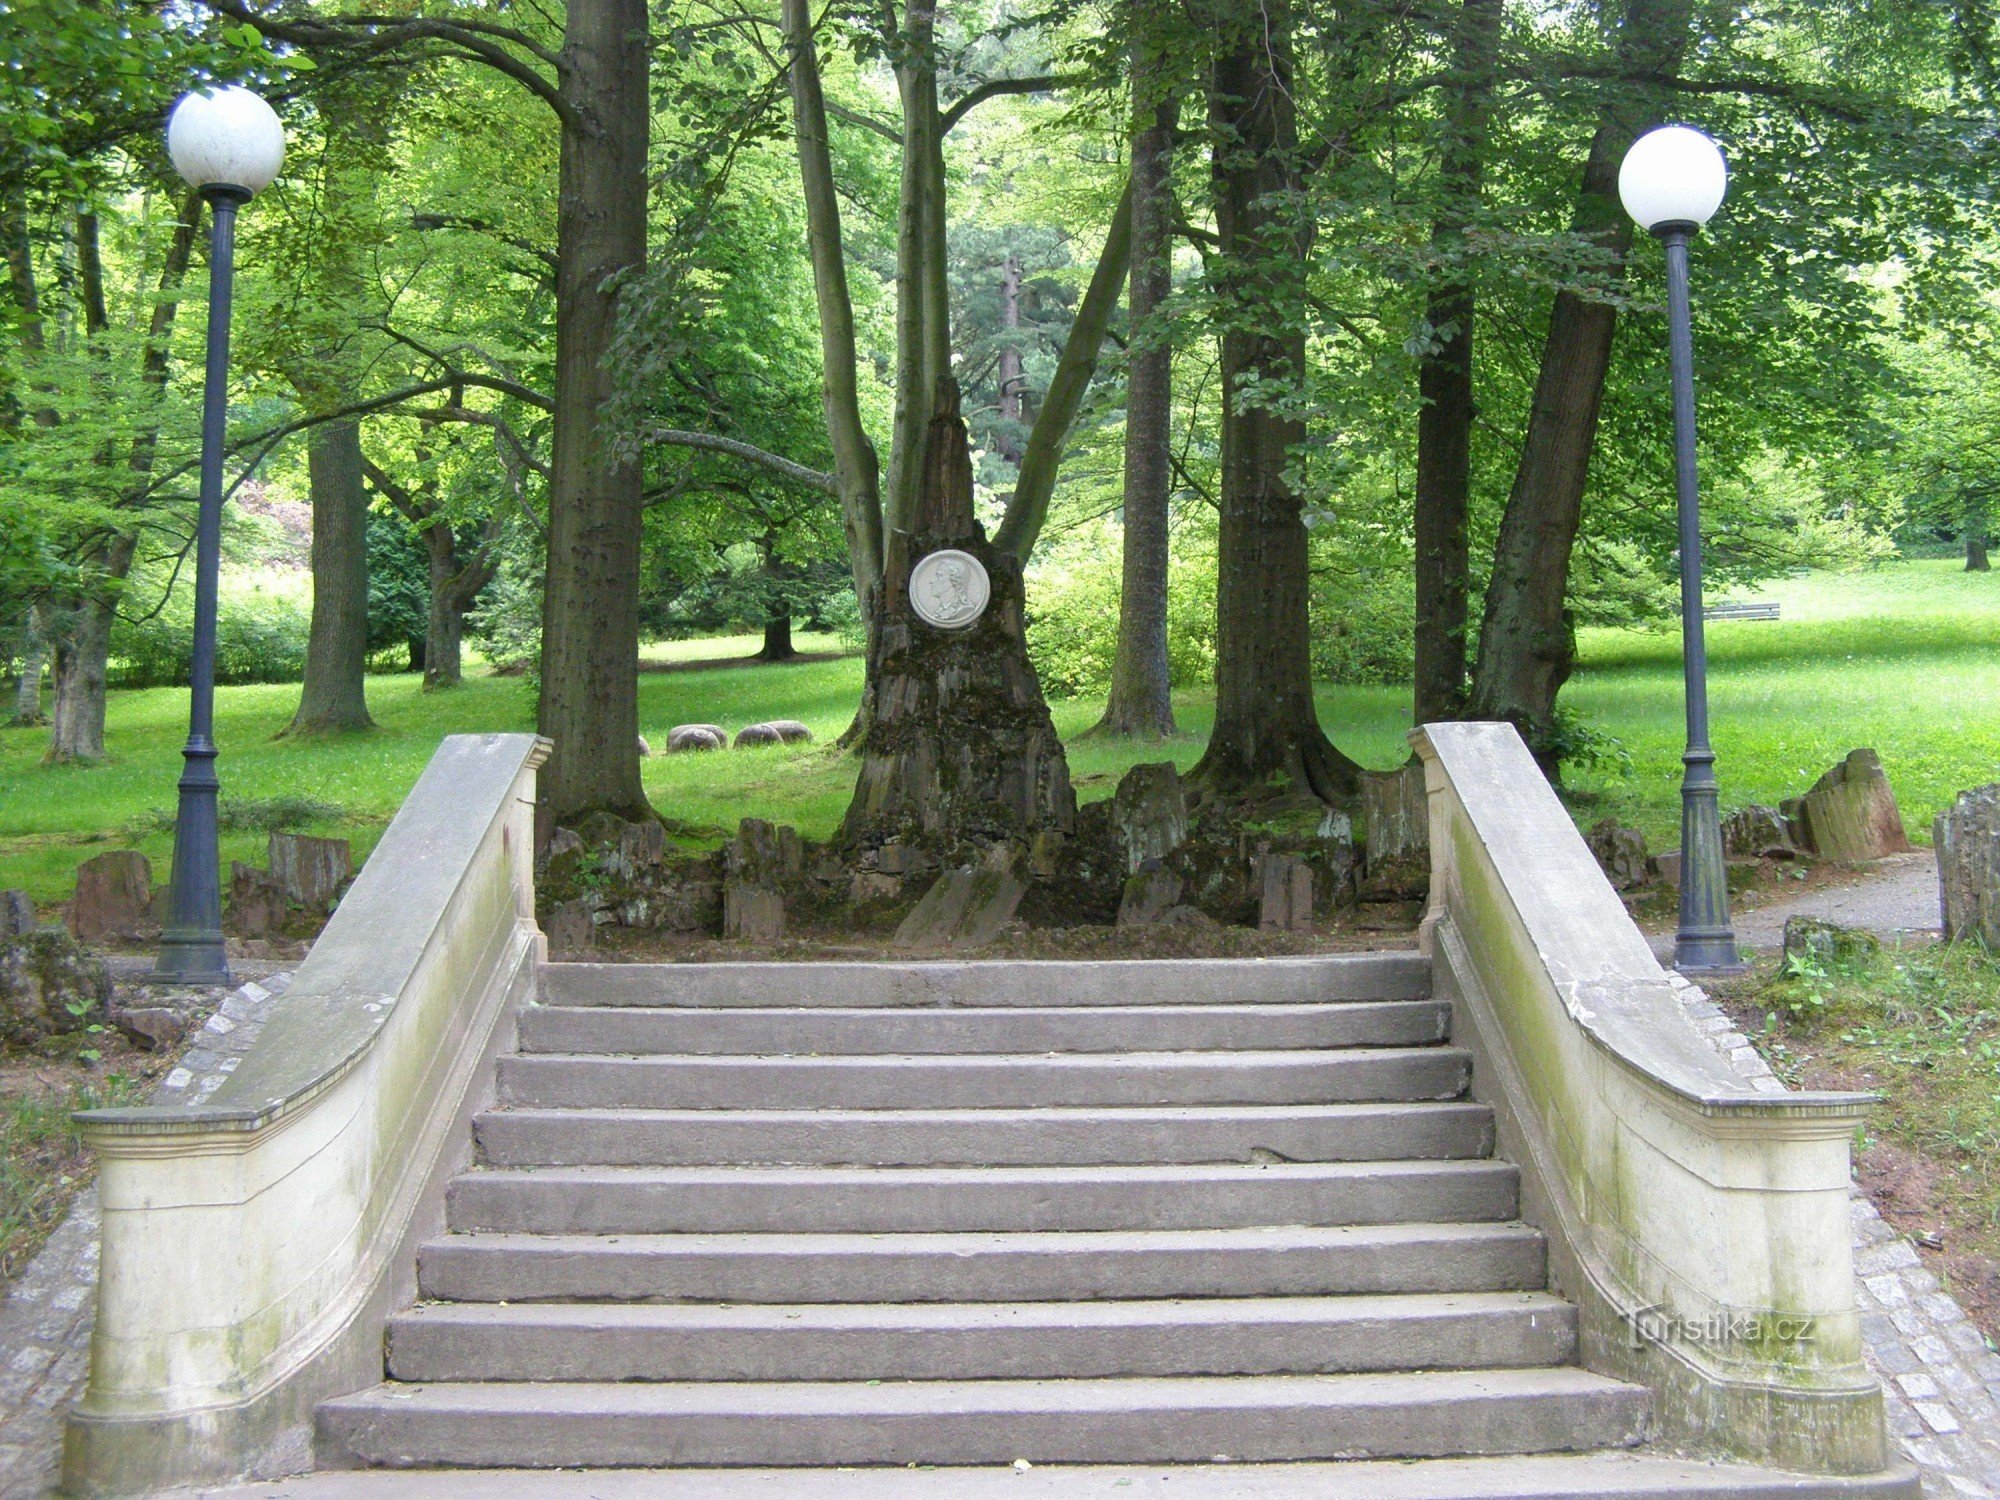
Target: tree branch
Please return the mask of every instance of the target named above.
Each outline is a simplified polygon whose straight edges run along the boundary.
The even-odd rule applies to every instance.
[[[761,466],[792,480],[831,495],[839,495],[839,485],[832,474],[812,468],[746,442],[714,434],[663,427],[647,428],[641,435],[643,441],[668,446],[679,446],[727,454]]]
[[[991,79],[979,84],[941,113],[941,131],[947,135],[975,108],[993,98],[1008,95],[1049,92],[1067,85],[1074,80],[1063,75],[1045,75],[1036,77]]]

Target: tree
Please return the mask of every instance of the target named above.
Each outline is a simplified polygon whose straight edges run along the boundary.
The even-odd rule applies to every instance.
[[[884,487],[858,399],[854,323],[816,38],[807,0],[784,0],[782,14],[820,320],[827,420],[857,593],[870,624],[868,688],[854,736],[863,762],[844,830],[848,841],[862,845],[919,834],[947,845],[1064,828],[1075,811],[1061,752],[1025,650],[1019,575],[1045,520],[1061,451],[1092,373],[1129,261],[1130,191],[1112,217],[1102,252],[1028,436],[1014,493],[990,546],[974,525],[969,459],[953,368],[947,269],[945,137],[970,108],[993,94],[1048,88],[1048,79],[988,79],[947,109],[939,102],[940,45],[932,0],[911,0],[891,29],[863,38],[892,62],[902,107],[896,245],[895,405],[888,479]],[[912,617],[907,596],[908,571],[924,551],[945,545],[973,550],[992,577],[993,602],[973,634],[982,650],[971,655]],[[959,669],[1003,677],[954,703],[946,686]]]
[[[1452,75],[1443,112],[1439,158],[1440,200],[1434,219],[1431,244],[1443,274],[1429,292],[1425,318],[1429,339],[1419,364],[1419,413],[1414,498],[1415,608],[1413,659],[1415,721],[1419,724],[1456,717],[1462,709],[1467,682],[1472,437],[1475,414],[1473,353],[1476,305],[1466,231],[1478,215],[1503,8],[1501,0],[1461,0],[1452,13],[1450,41]]]
[[[1167,594],[1170,531],[1173,346],[1162,310],[1172,288],[1174,197],[1171,176],[1178,112],[1175,72],[1162,44],[1160,7],[1154,4],[1136,19],[1132,66],[1132,247],[1128,311],[1133,340],[1128,354],[1124,473],[1122,563],[1118,640],[1105,712],[1095,733],[1166,738],[1175,732],[1168,661]]]
[[[1313,696],[1308,633],[1308,544],[1293,461],[1307,434],[1297,406],[1306,372],[1306,263],[1312,228],[1304,203],[1292,50],[1294,15],[1288,0],[1272,0],[1252,13],[1221,6],[1210,14],[1216,37],[1208,101],[1217,246],[1210,265],[1221,326],[1222,446],[1217,606],[1216,718],[1207,751],[1191,775],[1207,796],[1225,801],[1279,792],[1347,802],[1358,790],[1359,767],[1331,744],[1318,722]]]

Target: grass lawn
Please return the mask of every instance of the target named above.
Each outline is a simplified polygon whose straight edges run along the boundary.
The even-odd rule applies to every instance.
[[[1927,840],[1931,817],[1960,789],[2000,777],[2000,575],[1966,575],[1950,560],[1899,563],[1869,574],[1788,580],[1760,592],[1783,602],[1784,621],[1711,626],[1712,708],[1725,807],[1795,794],[1853,746],[1880,749],[1914,837]],[[379,733],[299,742],[276,739],[298,701],[295,685],[221,688],[216,703],[225,813],[232,800],[307,797],[344,808],[344,818],[305,827],[347,837],[365,854],[444,733],[530,729],[533,708],[522,680],[474,676],[454,692],[426,695],[413,675],[378,675],[367,686]],[[67,897],[77,862],[102,848],[139,847],[154,858],[156,878],[164,882],[171,843],[157,816],[172,807],[185,730],[186,692],[163,689],[111,694],[105,766],[42,767],[46,730],[0,730],[0,886],[22,886],[43,903]],[[1654,848],[1676,841],[1681,714],[1677,632],[1585,631],[1582,669],[1564,696],[1590,727],[1619,739],[1632,760],[1630,775],[1583,771],[1573,778],[1582,821],[1613,813],[1644,828]],[[817,658],[786,665],[728,665],[755,652],[761,639],[749,636],[650,646],[640,680],[641,728],[657,745],[673,723],[712,720],[732,729],[763,718],[799,718],[824,742],[847,726],[860,688],[860,661],[825,657],[834,639],[801,635],[799,647]],[[647,792],[665,815],[728,826],[747,814],[793,823],[811,837],[836,827],[852,787],[853,763],[821,745],[649,759],[643,767]],[[1107,795],[1130,763],[1169,756],[1184,767],[1198,759],[1213,712],[1211,693],[1178,695],[1182,737],[1162,747],[1078,739],[1099,714],[1100,699],[1057,701],[1051,711],[1070,748],[1072,773],[1085,800]],[[1365,765],[1387,768],[1404,758],[1409,712],[1406,687],[1321,687],[1320,716],[1337,743]],[[224,832],[224,857],[262,862],[264,833],[244,827]],[[675,669],[698,658],[724,665]]]

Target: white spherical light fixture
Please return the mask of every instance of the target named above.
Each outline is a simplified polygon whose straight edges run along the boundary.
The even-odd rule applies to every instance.
[[[284,160],[284,132],[276,113],[261,97],[245,88],[230,86],[190,92],[177,103],[166,130],[167,149],[177,171],[195,189],[234,188],[253,196],[276,178]]]
[[[1631,218],[1649,232],[1674,224],[1700,226],[1706,223],[1721,205],[1727,189],[1728,174],[1724,157],[1716,142],[1699,130],[1680,124],[1654,129],[1638,139],[1629,150],[1620,169],[1618,185],[1621,202]]]

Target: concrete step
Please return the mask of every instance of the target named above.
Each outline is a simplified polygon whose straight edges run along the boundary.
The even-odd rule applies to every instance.
[[[569,1168],[484,1170],[459,1176],[448,1191],[448,1218],[453,1230],[547,1233],[800,1232],[871,1233],[1222,1228],[1269,1225],[1505,1220],[1516,1213],[1517,1171],[1510,1163],[1477,1161],[1065,1167],[896,1168]]]
[[[969,1468],[588,1470],[560,1472],[511,1470],[336,1471],[203,1492],[199,1500],[1127,1500],[1156,1495],[1182,1500],[1920,1500],[1919,1476],[1905,1465],[1876,1476],[1810,1476],[1644,1452],[1616,1452],[1412,1461],[1121,1467],[1037,1466],[1023,1472],[1008,1466]]]
[[[1493,1129],[1490,1109],[1469,1101],[1452,1102],[1142,1108],[830,1110],[572,1110],[510,1109],[484,1113],[474,1123],[481,1160],[492,1166],[771,1164],[836,1165],[1043,1165],[1464,1158],[1489,1154]]]
[[[475,1383],[377,1387],[318,1407],[322,1459],[383,1465],[516,1466],[994,1464],[1025,1458],[1038,1463],[1195,1462],[1221,1455],[1248,1461],[1544,1452],[1631,1446],[1644,1437],[1649,1401],[1644,1389],[1567,1368],[1491,1372],[1111,1380],[836,1383]]]
[[[1308,1374],[1398,1370],[1538,1367],[1563,1363],[1575,1353],[1576,1308],[1543,1292],[1470,1294],[1115,1302],[735,1305],[439,1304],[421,1307],[390,1321],[387,1372],[398,1381],[762,1381],[1061,1379],[1143,1376]]]
[[[521,1015],[520,1048],[523,1052],[659,1054],[907,1054],[1257,1050],[1416,1045],[1444,1040],[1449,1031],[1449,1006],[1432,1000],[1271,1005],[1000,1006],[929,1008],[798,1006],[766,1008],[535,1005]]]
[[[516,1055],[499,1058],[499,1099],[504,1104],[556,1108],[794,1109],[803,1108],[1029,1108],[1042,1106],[1264,1104],[1453,1099],[1464,1093],[1471,1061],[1462,1049],[1432,1046],[1319,1052],[1145,1053],[763,1058],[678,1055],[636,1058],[565,1054]]]
[[[1545,1243],[1539,1232],[1517,1222],[1184,1230],[870,1235],[812,1233],[628,1235],[494,1233],[445,1235],[424,1245],[418,1259],[421,1296],[464,1301],[597,1300],[615,1301],[850,1302],[1015,1301],[1342,1295],[1393,1292],[1515,1291],[1545,1285]]]
[[[1104,961],[839,962],[678,964],[548,964],[542,969],[541,1000],[546,1005],[607,1006],[1044,1006],[1320,1003],[1341,1000],[1416,1000],[1430,997],[1430,961],[1412,950],[1279,958]]]

